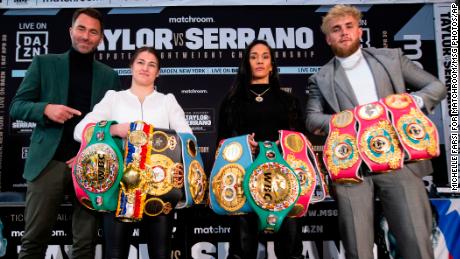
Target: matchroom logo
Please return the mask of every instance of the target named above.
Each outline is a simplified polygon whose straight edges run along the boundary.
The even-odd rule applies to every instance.
[[[48,53],[48,31],[17,31],[16,50],[16,62],[30,62],[34,56]]]

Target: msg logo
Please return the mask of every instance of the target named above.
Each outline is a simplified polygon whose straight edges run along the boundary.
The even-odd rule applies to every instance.
[[[48,31],[21,31],[17,32],[16,49],[16,62],[30,62],[34,56],[42,54],[48,54]]]

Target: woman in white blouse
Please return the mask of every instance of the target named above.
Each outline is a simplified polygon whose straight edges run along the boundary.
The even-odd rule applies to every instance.
[[[135,121],[143,121],[152,125],[156,128],[174,129],[178,132],[193,133],[187,122],[183,110],[172,94],[164,94],[155,90],[155,80],[159,76],[160,66],[158,56],[152,47],[143,47],[136,50],[130,62],[130,66],[132,73],[132,79],[130,89],[121,91],[108,91],[100,102],[94,106],[93,111],[89,113],[79,122],[74,131],[74,139],[80,142],[84,127],[89,123],[104,120],[113,120],[119,123],[110,127],[111,135],[126,138],[129,130],[129,123]],[[114,213],[104,213],[103,220],[103,234],[105,243],[104,250],[105,258],[127,258],[130,244],[129,240],[133,229],[132,224],[119,221],[115,218]],[[168,215],[162,215],[145,218],[142,231],[147,233],[148,241],[148,247],[150,258],[170,258],[170,238],[171,229],[170,225],[172,212]]]
[[[115,120],[119,124],[111,126],[111,132],[113,136],[126,137],[129,129],[129,123],[140,120],[153,125],[157,128],[168,128],[173,129],[179,132],[192,132],[185,118],[183,110],[175,98],[172,94],[164,94],[155,90],[155,80],[159,75],[160,66],[155,49],[148,47],[142,47],[135,52],[131,60],[132,80],[130,89],[121,91],[108,91],[102,100],[94,107],[93,111],[89,113],[79,122],[74,131],[74,139],[81,142],[81,135],[84,128],[89,122],[98,122],[102,120]]]

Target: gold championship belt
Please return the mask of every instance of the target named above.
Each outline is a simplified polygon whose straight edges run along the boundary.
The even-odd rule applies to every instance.
[[[436,127],[433,123],[418,107],[410,94],[405,93],[403,94],[394,94],[380,100],[391,114],[392,124],[396,131],[403,148],[404,148],[408,161],[430,159],[439,156],[439,139]]]
[[[91,203],[87,202],[86,206],[99,211],[112,211],[116,209],[116,199],[119,183],[121,179],[123,170],[122,155],[120,151],[121,144],[121,140],[117,138],[113,138],[110,134],[110,126],[117,123],[113,121],[102,121],[97,123],[93,130],[93,133],[87,146],[80,152],[76,158],[76,163],[73,171],[75,178],[75,182],[83,189]],[[85,132],[90,134],[91,130]],[[84,136],[85,140],[88,137]]]
[[[156,216],[162,214],[169,214],[183,195],[184,179],[184,169],[181,160],[181,144],[177,136],[173,130],[159,129],[153,130],[153,126],[147,124],[142,122],[136,122],[130,124],[130,130],[127,141],[125,163],[127,164],[119,200],[119,208],[117,211],[117,217],[130,221],[136,221],[141,219],[144,214],[148,216]]]
[[[182,188],[184,180],[183,169],[183,165],[173,161],[170,157],[165,154],[165,151],[170,150],[175,150],[178,144],[178,140],[175,134],[168,134],[164,131],[157,130],[153,132],[151,148],[152,152],[147,165],[148,168],[146,178],[146,191],[149,195],[156,196],[161,196],[166,194],[174,188]]]
[[[248,202],[243,189],[243,182],[246,169],[252,162],[252,157],[248,140],[249,135],[243,135],[223,140],[216,151],[216,158],[212,169],[210,178],[209,199],[211,209],[216,213],[220,215],[233,215],[251,212],[252,210]]]
[[[76,176],[76,167],[77,169],[76,163],[75,163],[72,167],[72,179],[75,192],[77,200],[84,206],[90,209],[94,210],[92,203],[88,195],[83,188],[78,182]],[[81,142],[80,149],[76,157],[75,162],[79,160],[81,153],[85,148],[90,141],[92,137],[96,123],[88,123],[85,127],[82,134],[82,138]]]
[[[402,149],[394,128],[393,128],[383,105],[378,102],[371,103],[355,107],[354,111],[355,117],[359,124],[359,128],[357,136],[358,145],[358,149],[362,159],[367,165],[372,172],[385,172],[402,168],[403,164],[403,154]]]
[[[306,136],[299,132],[284,130],[279,130],[280,138],[280,142],[282,149],[283,157],[296,174],[299,180],[301,189],[300,190],[300,194],[298,199],[292,210],[289,212],[288,217],[299,217],[303,216],[307,213],[311,198],[316,185],[316,176],[318,171],[319,171],[315,155],[312,148],[311,144],[306,137]]]
[[[205,195],[208,183],[201,156],[196,138],[192,133],[182,133],[178,132],[177,134],[180,139],[182,146],[182,159],[184,167],[184,176],[183,181],[185,195],[183,195],[176,207],[178,209],[192,206],[194,204],[200,204],[204,202]]]
[[[153,130],[153,126],[143,122],[139,121],[130,123],[130,128],[127,139],[125,143],[125,169],[121,183],[118,201],[118,206],[116,212],[116,217],[128,222],[133,221],[138,221],[142,219],[145,205],[146,195],[145,189],[146,185],[146,170],[147,172],[146,162],[150,160],[151,151],[151,137]]]
[[[248,168],[248,172],[245,176],[243,183],[244,191],[250,205],[259,217],[259,230],[266,232],[277,232],[282,224],[284,219],[297,202],[300,192],[300,184],[297,176],[287,163],[282,157],[277,148],[275,142],[267,142],[259,142],[259,154],[254,163]]]
[[[324,147],[323,160],[332,181],[344,183],[350,182],[354,183],[361,182],[362,178],[358,172],[361,165],[362,161],[358,151],[356,126],[356,121],[353,112],[348,110],[332,115],[329,125],[329,134]]]

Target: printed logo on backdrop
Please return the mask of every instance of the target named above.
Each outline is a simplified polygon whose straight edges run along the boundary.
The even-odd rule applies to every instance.
[[[425,5],[395,34],[394,39],[395,41],[399,41],[404,43],[402,48],[406,56],[413,62],[423,69],[424,67],[420,61],[423,55],[422,42],[424,40],[435,40],[434,34],[433,19],[434,21],[433,10],[433,5]]]
[[[205,109],[199,108],[201,109],[185,109],[185,117],[189,125],[193,131],[194,132],[213,132],[214,130],[214,110],[212,109]]]
[[[362,31],[363,31],[361,39],[361,44],[363,48],[366,48],[371,47],[370,40],[371,42],[370,32],[370,28],[366,28],[362,27]]]
[[[11,131],[12,135],[28,134],[32,133],[33,129],[36,127],[36,123],[34,122],[29,122],[20,120],[16,120],[11,123],[12,130],[11,128]]]
[[[25,160],[26,159],[28,158],[29,148],[30,147],[22,147],[21,152],[21,159]]]
[[[203,16],[203,14],[175,15],[167,15],[169,9],[163,9],[154,15],[154,22],[156,26],[139,24],[138,28],[129,28],[117,26],[108,26],[104,31],[104,40],[99,44],[96,58],[102,61],[121,61],[130,59],[130,52],[141,46],[154,46],[158,53],[161,60],[172,60],[191,61],[196,66],[196,60],[212,60],[216,61],[225,59],[240,60],[244,49],[253,39],[265,39],[278,53],[279,58],[311,58],[314,54],[314,34],[312,28],[304,26],[286,26],[282,23],[274,26],[270,20],[261,21],[260,27],[249,27],[240,20],[241,25],[235,24],[233,28],[227,25],[218,12],[213,16]],[[108,20],[115,16],[109,15]],[[209,66],[206,62],[204,65]]]
[[[231,234],[231,228],[226,226],[223,226],[219,225],[215,226],[209,225],[211,226],[201,227],[194,227],[193,232],[194,235],[214,235]]]
[[[47,54],[48,52],[48,31],[18,31],[16,39],[16,62],[30,62],[34,56],[38,55]],[[35,25],[32,23],[28,25]]]
[[[104,30],[104,40],[98,47],[98,51],[112,51],[127,50],[131,51],[138,47],[148,45],[154,46],[158,50],[172,50],[176,48],[180,48],[190,50],[198,50],[200,49],[215,50],[245,49],[246,45],[255,39],[263,39],[268,41],[273,48],[278,49],[286,48],[289,49],[306,49],[310,48],[314,45],[313,30],[308,27],[290,27],[286,28],[282,27],[271,28],[267,27],[259,28],[218,28],[214,27],[210,28],[200,28],[192,27],[179,32],[175,29],[165,28],[148,28],[132,29],[110,28]]]
[[[206,89],[182,89],[181,92],[182,95],[199,94],[208,94],[208,90]]]

